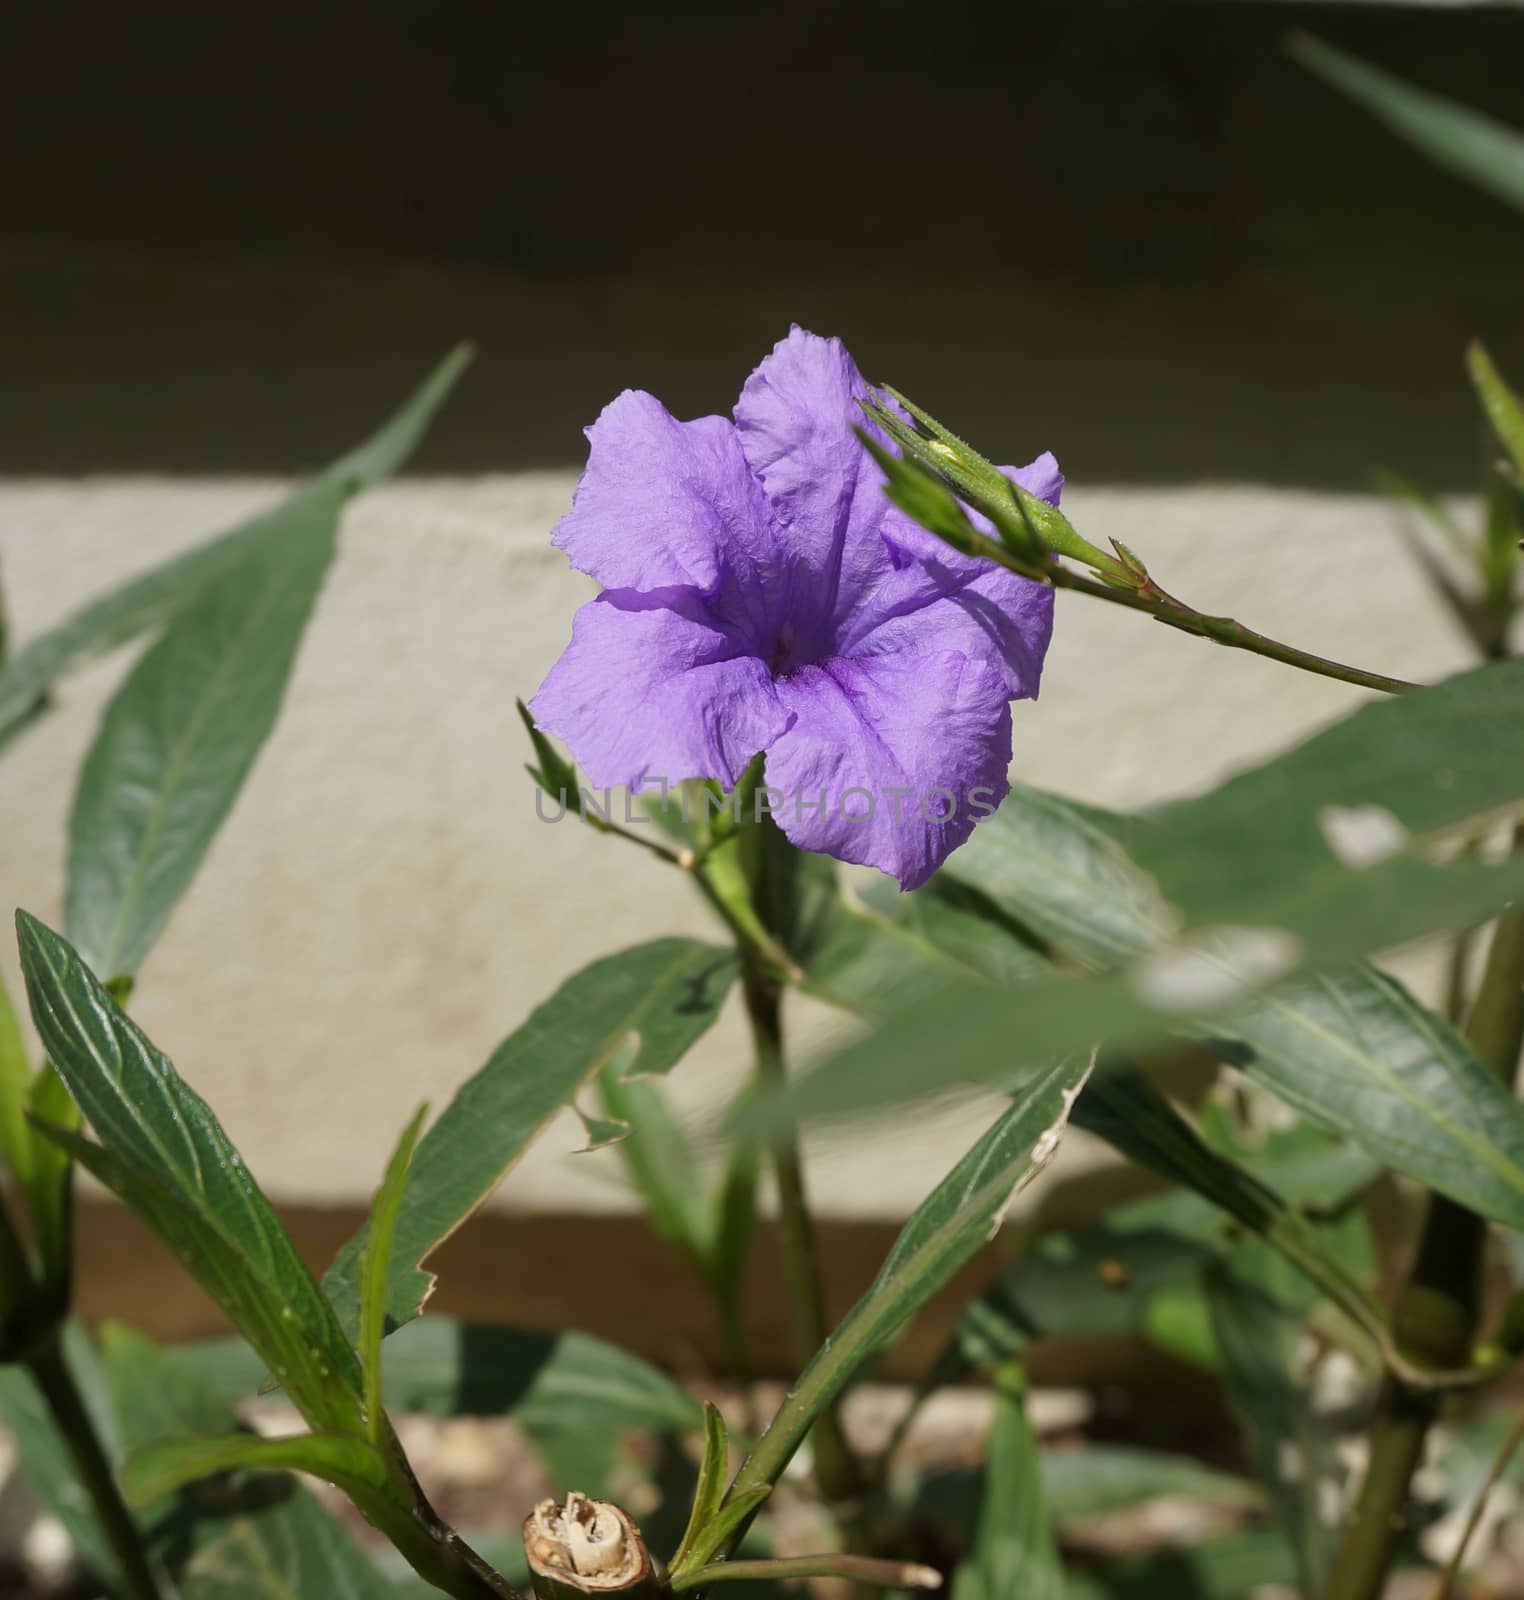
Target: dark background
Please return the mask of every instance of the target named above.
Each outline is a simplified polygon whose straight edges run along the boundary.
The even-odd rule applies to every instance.
[[[1357,488],[1379,462],[1446,489],[1472,485],[1481,447],[1460,358],[1473,333],[1524,374],[1524,218],[1437,171],[1283,56],[1285,32],[1303,25],[1396,71],[1524,125],[1524,16],[1516,10],[1240,3],[918,3],[531,7],[478,0],[154,0],[138,6],[62,3],[9,5],[0,19],[0,473],[285,471],[321,461],[360,434],[459,336],[477,339],[483,358],[418,462],[425,471],[481,471],[576,462],[582,425],[622,386],[651,387],[679,414],[727,408],[746,373],[792,320],[845,337],[870,375],[892,381],[1005,460],[1059,447],[1072,481],[1233,479]]]

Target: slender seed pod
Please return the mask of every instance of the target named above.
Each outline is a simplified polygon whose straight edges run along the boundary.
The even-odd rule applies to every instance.
[[[563,1506],[550,1499],[539,1504],[524,1523],[523,1540],[535,1595],[541,1600],[583,1600],[587,1596],[609,1596],[624,1600],[660,1600],[664,1589],[637,1523],[620,1506],[572,1491]]]

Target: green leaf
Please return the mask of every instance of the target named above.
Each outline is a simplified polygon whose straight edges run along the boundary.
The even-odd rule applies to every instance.
[[[385,1321],[386,1302],[398,1216],[406,1182],[428,1108],[421,1105],[399,1141],[371,1209],[367,1242],[360,1255],[360,1321],[359,1354],[363,1377],[367,1435],[378,1448],[387,1442],[388,1432],[382,1397],[383,1385],[382,1345],[386,1330]]]
[[[131,1503],[144,1507],[190,1483],[220,1473],[239,1469],[301,1472],[324,1479],[356,1496],[371,1491],[388,1491],[386,1463],[371,1444],[353,1437],[314,1433],[282,1438],[237,1433],[215,1437],[165,1440],[141,1447],[130,1454],[120,1470],[121,1487]]]
[[[1260,1237],[1380,1345],[1385,1354],[1396,1354],[1383,1311],[1366,1288],[1350,1275],[1314,1227],[1264,1182],[1207,1146],[1145,1076],[1135,1070],[1104,1062],[1076,1115],[1077,1124],[1107,1140],[1132,1159],[1199,1194]]]
[[[1203,795],[1127,823],[1120,841],[1188,926],[1231,924],[1289,929],[1302,942],[1310,964],[1340,962],[1456,925],[1446,882],[1463,889],[1489,870],[1472,861],[1439,866],[1423,858],[1425,848],[1483,831],[1524,804],[1524,747],[1509,735],[1524,717],[1524,659],[1466,672],[1429,688],[1365,705],[1313,738]],[[1334,824],[1347,814],[1378,825],[1370,856],[1341,858]],[[1498,904],[1512,893],[1509,871],[1494,873]]]
[[[1438,165],[1517,208],[1524,209],[1524,136],[1493,118],[1454,101],[1422,89],[1307,34],[1297,32],[1288,43],[1288,51],[1308,69],[1319,75]]]
[[[738,1471],[727,1501],[777,1480],[806,1434],[819,1410],[836,1396],[860,1364],[895,1337],[914,1314],[990,1238],[1012,1197],[1040,1172],[1060,1142],[1073,1105],[1091,1069],[1088,1057],[1062,1061],[1031,1077],[984,1136],[962,1158],[906,1223],[873,1283],[807,1367],[785,1403]]]
[[[601,1070],[597,1084],[607,1117],[631,1130],[618,1146],[623,1167],[655,1231],[678,1246],[695,1262],[708,1263],[715,1225],[699,1166],[682,1128],[657,1083],[624,1077],[617,1061]]]
[[[67,1307],[73,1268],[72,1249],[72,1181],[69,1156],[57,1143],[29,1126],[27,1131],[33,1140],[32,1163],[26,1186],[41,1281],[62,1307]],[[80,1111],[51,1060],[35,1075],[26,1107],[29,1118],[73,1132],[80,1124]]]
[[[911,984],[932,993],[944,976],[981,978],[1000,983],[1024,981],[1046,969],[1044,959],[1019,932],[1003,923],[998,910],[963,880],[939,879],[917,892],[901,895],[891,885],[843,894],[832,873],[812,884],[803,915],[804,929],[797,953],[814,987],[849,1006],[871,1006],[905,992]]]
[[[700,1543],[718,1514],[724,1497],[728,1471],[728,1436],[724,1420],[717,1407],[706,1401],[704,1408],[704,1449],[689,1520],[678,1549],[669,1563],[669,1573],[674,1575],[704,1565],[710,1553],[698,1554]]]
[[[1277,988],[1233,1017],[1226,1034],[1250,1050],[1219,1049],[1261,1084],[1326,1127],[1348,1135],[1379,1160],[1482,1214],[1524,1228],[1524,1108],[1448,1022],[1420,1005],[1396,979],[1365,966],[1340,975],[1307,976]]]
[[[1218,1470],[1190,1457],[1087,1439],[1081,1447],[1043,1449],[1040,1459],[1042,1488],[1050,1516],[1059,1524],[1083,1524],[1096,1517],[1161,1497],[1187,1499],[1198,1505],[1246,1508],[1262,1501],[1259,1489],[1243,1478]]]
[[[197,596],[211,579],[262,541],[271,532],[304,515],[303,501],[327,498],[336,485],[350,493],[364,490],[394,472],[408,457],[470,359],[471,351],[463,346],[451,353],[390,421],[374,435],[280,505],[159,566],[89,604],[18,652],[0,675],[0,746],[22,729],[55,679],[146,631],[159,626]]]
[[[1478,341],[1474,341],[1467,349],[1467,368],[1479,400],[1496,436],[1506,451],[1515,472],[1524,475],[1524,412],[1517,395],[1499,373],[1485,347]],[[1524,177],[1524,139],[1520,139],[1521,177]]]
[[[1106,968],[1144,952],[1170,933],[1171,916],[1155,888],[1128,858],[1116,839],[1126,819],[1023,785],[1017,785],[993,816],[984,820],[938,876],[980,890],[998,909],[1066,954],[1094,968]]]
[[[772,1488],[765,1486],[736,1497],[715,1509],[711,1519],[697,1534],[691,1548],[685,1571],[696,1571],[713,1561],[725,1543],[738,1528],[751,1519],[770,1496]]]
[[[1064,803],[1019,790],[946,869],[975,883],[1006,916],[1086,965],[1128,964],[1086,981],[1055,974],[997,994],[953,983],[882,1006],[880,1031],[844,1047],[796,1091],[795,1110],[813,1116],[884,1105],[947,1086],[949,1060],[966,1082],[1011,1081],[1043,1060],[1100,1040],[1147,1048],[1182,1030],[1229,1044],[1227,1057],[1379,1157],[1483,1212],[1519,1226],[1524,1112],[1449,1027],[1423,1012],[1391,981],[1363,967],[1333,979],[1293,978],[1265,992],[1275,966],[1257,971],[1252,946],[1199,940],[1169,954],[1209,988],[1179,997],[1160,985],[1156,941],[1172,907],[1179,921],[1291,934],[1312,964],[1345,967],[1354,958],[1424,932],[1467,926],[1524,887],[1524,859],[1494,867],[1469,859],[1436,866],[1413,844],[1482,827],[1524,798],[1524,759],[1506,730],[1524,711],[1524,663],[1511,661],[1360,712],[1285,756],[1156,816],[1117,823],[1137,866],[1130,872],[1102,813],[1065,813]],[[1363,866],[1346,865],[1325,835],[1328,806],[1371,809],[1398,853]],[[1492,1129],[1494,1150],[1478,1163],[1471,1123]],[[1211,986],[1220,998],[1251,1000],[1237,1010],[1211,1010]]]
[[[386,1591],[373,1566],[341,1525],[296,1480],[242,1475],[238,1479],[186,1487],[143,1514],[157,1552],[178,1567],[182,1600],[242,1600],[266,1596],[279,1600],[320,1595],[349,1600],[370,1600]],[[226,1400],[195,1369],[132,1330],[109,1323],[101,1330],[102,1352],[126,1446],[134,1449],[172,1439],[188,1440],[230,1429],[237,1421]],[[265,1365],[239,1341],[229,1340],[242,1351],[257,1378]]]
[[[463,1323],[432,1314],[400,1331],[387,1342],[385,1396],[390,1410],[446,1417],[461,1415],[510,1416],[530,1433],[554,1427],[616,1430],[641,1427],[659,1431],[689,1431],[703,1426],[701,1406],[688,1392],[645,1361],[605,1341],[579,1333],[545,1333],[514,1328]],[[177,1348],[174,1359],[230,1404],[252,1398],[267,1373],[267,1365],[239,1339],[200,1341]]]
[[[631,1073],[665,1073],[712,1024],[735,975],[735,953],[685,938],[656,940],[592,964],[571,978],[495,1051],[478,1073],[464,1084],[419,1144],[409,1176],[397,1234],[386,1312],[397,1327],[418,1316],[434,1280],[419,1264],[484,1201],[546,1123],[632,1036],[640,1038]],[[343,1249],[323,1284],[345,1327],[355,1325],[358,1311],[357,1262],[366,1237],[364,1230]]]
[[[117,1571],[111,1548],[96,1519],[93,1507],[64,1437],[31,1374],[19,1364],[0,1365],[0,1417],[19,1448],[21,1477],[40,1505],[59,1518],[81,1560],[97,1575],[110,1580]],[[62,1353],[108,1455],[117,1455],[117,1428],[105,1375],[88,1336],[78,1324],[68,1323],[63,1330]]]
[[[1158,1553],[1110,1558],[1083,1570],[1071,1566],[1066,1581],[1066,1600],[1241,1600],[1273,1584],[1290,1588],[1297,1576],[1291,1554],[1279,1529],[1238,1533],[1194,1547],[1177,1547]]]
[[[1045,1503],[1036,1441],[1025,1410],[1025,1381],[1018,1366],[1009,1363],[997,1384],[994,1422],[987,1448],[984,1484],[971,1559],[957,1570],[951,1600],[1064,1600],[1065,1583]]]
[[[1230,1261],[1207,1269],[1206,1282],[1213,1330],[1221,1357],[1228,1397],[1245,1430],[1251,1455],[1296,1557],[1302,1593],[1322,1594],[1332,1552],[1331,1531],[1324,1519],[1324,1506],[1340,1475],[1332,1438],[1314,1413],[1309,1386],[1297,1369],[1298,1319],[1283,1310],[1276,1289],[1286,1270],[1283,1262],[1259,1245],[1245,1244]]]
[[[116,1005],[66,942],[25,912],[17,912],[22,967],[37,1028],[48,1053],[102,1142],[104,1149],[56,1128],[49,1133],[145,1219],[254,1344],[314,1429],[362,1432],[359,1367],[352,1347],[273,1210],[206,1103],[185,1084],[169,1061]]]
[[[287,522],[270,529],[260,543],[220,571],[137,664],[110,703],[82,771],[71,820],[65,928],[91,968],[111,978],[134,974],[194,876],[275,722],[301,637],[334,552],[338,518],[349,489],[342,482],[298,502]]]
[[[1420,1006],[1397,981],[1362,964],[1335,976],[1294,977],[1228,1017],[1191,1028],[1270,1090],[1335,1131],[1349,1135],[1377,1159],[1486,1214],[1524,1227],[1524,1110],[1450,1024]],[[1144,950],[1159,937],[1160,919],[1149,911],[1140,880],[1113,840],[1123,821],[1030,790],[1019,790],[952,860],[948,870],[981,883],[997,904],[1082,960],[1107,963]],[[1086,1102],[1093,1110],[1102,1104],[1098,1093]],[[1134,837],[1148,837],[1143,823]]]
[[[24,1117],[32,1086],[33,1070],[21,1029],[2,977],[0,977],[0,1161],[24,1187],[32,1169],[34,1139]]]

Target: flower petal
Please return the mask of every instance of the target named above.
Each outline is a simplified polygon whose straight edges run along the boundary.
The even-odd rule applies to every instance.
[[[792,717],[779,701],[765,664],[746,652],[745,643],[708,613],[703,598],[690,590],[668,590],[648,595],[610,589],[575,614],[572,639],[530,704],[537,725],[564,741],[595,787],[635,786],[647,778],[713,778],[732,788],[751,758],[785,731]]]
[[[1008,699],[1036,698],[1053,627],[1054,593],[1052,587],[987,564],[971,578],[966,572],[934,567],[929,563],[922,568],[923,578],[939,577],[946,583],[940,595],[927,599],[925,582],[914,596],[910,608],[875,621],[868,615],[855,633],[840,642],[844,654],[855,660],[898,652],[954,651],[1000,670]]]
[[[974,659],[1002,661],[1010,698],[1035,698],[1052,630],[1053,594],[1048,587],[957,551],[891,506],[881,529],[881,553],[875,573],[857,589],[854,609],[838,622],[837,644],[840,654],[853,658],[901,649],[962,651]],[[1000,469],[1009,477],[1055,504],[1064,480],[1051,453],[1045,453],[1027,466]],[[969,513],[986,534],[994,531],[980,514]]]
[[[874,866],[897,878],[904,890],[919,887],[1007,794],[1012,723],[1003,675],[952,651],[921,655],[900,654],[827,662],[777,682],[778,699],[794,714],[793,726],[768,748],[764,777],[779,826],[796,845],[846,861]]]
[[[590,456],[575,493],[572,511],[558,523],[551,538],[575,566],[611,589],[651,590],[683,585],[710,595],[732,590],[742,609],[756,601],[779,556],[772,508],[747,463],[735,425],[721,416],[680,423],[650,394],[629,389],[609,404],[587,432]]]
[[[812,634],[828,632],[855,606],[858,591],[876,576],[883,559],[879,531],[890,508],[883,491],[884,476],[853,431],[860,428],[887,445],[889,441],[856,404],[870,389],[839,338],[824,339],[796,326],[749,377],[734,410],[743,448],[756,474],[776,504],[793,560],[808,573],[816,614],[800,620]]]

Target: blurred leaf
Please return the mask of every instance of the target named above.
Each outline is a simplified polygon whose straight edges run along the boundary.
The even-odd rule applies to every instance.
[[[1088,965],[1103,969],[1146,951],[1170,932],[1168,911],[1154,888],[1127,857],[1116,838],[1126,819],[1018,783],[994,815],[984,820],[938,875],[981,890],[1002,911],[1064,953]]]
[[[1479,400],[1497,438],[1506,451],[1515,472],[1524,475],[1524,413],[1517,395],[1499,373],[1485,347],[1478,341],[1474,341],[1467,349],[1467,368]],[[1524,138],[1519,143],[1522,181],[1524,179]]]
[[[61,1522],[81,1560],[97,1575],[108,1580],[117,1572],[115,1562],[65,1440],[29,1370],[17,1364],[0,1364],[0,1417],[19,1449],[21,1478],[41,1506]],[[62,1333],[62,1358],[66,1363],[108,1456],[114,1459],[118,1452],[118,1431],[106,1378],[90,1339],[79,1324],[68,1323]]]
[[[305,497],[253,547],[225,566],[142,657],[111,701],[83,766],[70,820],[66,929],[88,964],[109,979],[135,973],[195,874],[276,720],[297,649],[332,556],[347,485],[335,483],[325,493]]]
[[[32,1167],[34,1137],[24,1117],[32,1085],[33,1069],[19,1023],[2,977],[0,977],[0,1166],[6,1167],[24,1187]]]
[[[939,879],[915,893],[901,894],[888,884],[888,895],[874,888],[843,892],[835,874],[826,871],[810,883],[801,919],[805,927],[795,951],[816,986],[850,1005],[871,1004],[905,992],[908,986],[931,993],[944,976],[977,976],[1003,983],[1022,981],[1044,970],[1045,962],[1018,931],[1002,925],[997,907],[981,903],[962,881]]]
[[[306,502],[327,499],[336,486],[351,494],[368,488],[403,465],[472,356],[464,345],[453,351],[404,405],[370,440],[355,449],[287,500],[210,541],[164,563],[90,603],[16,653],[0,676],[0,747],[26,724],[51,684],[61,676],[169,619],[228,565],[259,545],[269,532],[307,516]]]
[[[73,1196],[70,1157],[56,1142],[29,1125],[28,1132],[33,1137],[32,1164],[26,1185],[35,1247],[43,1285],[63,1310],[68,1306],[73,1268],[72,1229],[71,1225]],[[71,1132],[79,1126],[80,1112],[52,1061],[47,1061],[33,1079],[27,1105],[28,1117]]]
[[[262,1354],[312,1427],[334,1431],[361,1431],[360,1371],[352,1348],[280,1222],[211,1111],[131,1020],[122,1013],[66,942],[23,911],[16,914],[22,964],[37,1028],[46,1049],[105,1148],[53,1128],[51,1134],[132,1207],[157,1232]]]
[[[1231,1042],[1227,1055],[1278,1092],[1319,1094],[1296,1102],[1413,1175],[1504,1221],[1523,1221],[1524,1113],[1451,1029],[1424,1013],[1391,981],[1364,969],[1332,981],[1296,980],[1239,1011],[1211,1008],[1264,989],[1278,968],[1229,941],[1197,941],[1085,981],[1056,974],[998,993],[956,980],[882,1004],[880,1030],[843,1046],[795,1091],[794,1110],[819,1116],[893,1103],[961,1082],[1012,1082],[1040,1062],[1099,1040],[1150,1047],[1182,1029]],[[1524,887],[1524,859],[1493,867],[1471,858],[1437,866],[1412,848],[1412,838],[1488,823],[1524,799],[1524,759],[1506,730],[1524,710],[1524,662],[1508,662],[1363,710],[1289,753],[1203,797],[1117,825],[1161,897],[1196,921],[1271,933],[1294,956],[1290,933],[1313,963],[1335,966],[1424,932],[1469,925]],[[1152,919],[1137,912],[1139,890],[1092,812],[1065,824],[1062,804],[1017,791],[960,856],[980,849],[966,869],[1008,918],[1060,940],[1084,962],[1111,959],[1134,942],[1144,952]],[[1398,853],[1357,867],[1344,864],[1324,833],[1331,804],[1377,825]],[[1094,874],[1121,874],[1123,887],[1088,924],[1083,915]],[[1474,1100],[1500,1148],[1478,1162],[1464,1103]],[[1160,961],[1175,961],[1180,994],[1159,982]],[[1079,892],[1072,869],[1047,872],[1047,857],[1063,862],[1080,854]],[[1397,1069],[1384,1058],[1396,1041]]]
[[[1103,1138],[1137,1162],[1199,1194],[1259,1236],[1273,1250],[1390,1353],[1392,1343],[1384,1312],[1364,1285],[1351,1276],[1317,1230],[1270,1187],[1236,1163],[1211,1149],[1147,1078],[1133,1069],[1104,1062],[1076,1113],[1076,1124]]]
[[[599,1091],[607,1117],[626,1126],[630,1134],[617,1146],[622,1164],[654,1230],[683,1250],[693,1261],[708,1264],[715,1224],[701,1173],[685,1134],[658,1084],[640,1079],[626,1079],[615,1062],[599,1072]]]
[[[1294,1215],[1289,1203],[1311,1197],[1330,1207],[1341,1206],[1380,1171],[1370,1160],[1302,1128],[1275,1137],[1266,1148],[1264,1170],[1286,1186],[1277,1193],[1254,1172],[1210,1150],[1147,1080],[1111,1067],[1090,1085],[1075,1111],[1075,1122],[1185,1189],[1132,1202],[1095,1221],[1039,1235],[965,1310],[922,1390],[922,1395],[1018,1353],[1035,1337],[1103,1337],[1154,1331],[1162,1297],[1191,1292],[1198,1273],[1228,1248],[1235,1223],[1244,1222],[1274,1242],[1289,1233],[1295,1262],[1316,1254],[1318,1288],[1330,1281],[1365,1320],[1377,1314],[1330,1245],[1328,1232]]]
[[[1524,659],[1481,667],[1425,689],[1370,703],[1289,751],[1198,797],[1125,823],[1121,843],[1188,923],[1287,928],[1299,937],[1313,963],[1341,961],[1453,926],[1445,881],[1461,887],[1477,863],[1432,864],[1412,847],[1480,830],[1524,802],[1524,748],[1507,734],[1524,718]],[[1331,807],[1369,816],[1373,807],[1392,814],[1383,833],[1393,853],[1384,856],[1376,849],[1357,866],[1346,865],[1333,845]],[[1508,898],[1506,871],[1494,877],[1502,898]]]
[[[139,1447],[130,1454],[119,1472],[123,1490],[132,1503],[143,1506],[198,1480],[233,1470],[299,1471],[331,1482],[353,1495],[388,1490],[387,1467],[375,1448],[362,1439],[329,1434],[304,1434],[288,1437],[263,1437],[247,1432],[212,1437],[162,1440]]]
[[[409,1176],[397,1234],[387,1313],[397,1327],[417,1317],[435,1281],[419,1264],[485,1200],[552,1116],[633,1036],[640,1042],[630,1073],[662,1073],[670,1069],[714,1022],[736,972],[735,952],[678,937],[653,941],[596,962],[570,978],[493,1052],[487,1063],[460,1088],[419,1144]],[[357,1262],[367,1234],[364,1230],[342,1248],[323,1285],[344,1326],[354,1327],[358,1311]]]
[[[1066,1575],[1066,1600],[1240,1600],[1276,1585],[1290,1587],[1297,1577],[1290,1549],[1278,1530],[1255,1530],[1187,1548],[1178,1548],[1148,1555],[1115,1557],[1082,1568],[1072,1563]]]
[[[700,1403],[649,1363],[602,1340],[580,1333],[545,1333],[514,1328],[464,1323],[432,1314],[395,1334],[386,1344],[386,1398],[389,1409],[445,1417],[460,1415],[511,1416],[530,1432],[553,1427],[600,1429],[648,1428],[659,1431],[687,1431],[703,1427]],[[266,1374],[266,1365],[240,1340],[227,1339],[193,1342],[174,1351],[175,1361],[196,1374],[228,1404],[252,1397]]]
[[[1244,1244],[1227,1261],[1207,1269],[1207,1294],[1228,1397],[1245,1431],[1250,1455],[1295,1554],[1302,1592],[1322,1595],[1332,1553],[1332,1530],[1324,1515],[1331,1494],[1336,1494],[1340,1472],[1331,1432],[1316,1417],[1309,1385],[1296,1368],[1300,1320],[1286,1312],[1275,1288],[1288,1268],[1261,1245]]]
[[[389,1444],[389,1430],[384,1411],[382,1343],[386,1332],[386,1298],[391,1272],[398,1214],[410,1168],[428,1109],[426,1104],[417,1111],[400,1138],[371,1209],[367,1241],[359,1260],[360,1325],[358,1351],[362,1372],[367,1436],[377,1448]]]
[[[1219,1023],[1216,1019],[1191,1029],[1277,1095],[1357,1142],[1376,1158],[1486,1213],[1524,1226],[1524,1111],[1453,1027],[1423,1007],[1394,979],[1362,964],[1335,977],[1294,977]],[[978,879],[999,905],[1083,959],[1111,959],[1147,947],[1151,924],[1141,905],[1136,873],[1118,852],[1111,835],[1123,822],[1031,790],[1019,790],[952,860],[949,869]],[[1081,1115],[1099,1114],[1109,1090],[1097,1085]],[[1092,886],[1110,882],[1113,893],[1090,894]],[[1154,1166],[1134,1148],[1126,1153]]]
[[[875,1279],[796,1382],[788,1400],[743,1463],[730,1489],[729,1500],[776,1480],[807,1433],[816,1413],[840,1391],[856,1369],[898,1334],[908,1321],[994,1233],[1011,1199],[1038,1174],[1060,1144],[1073,1105],[1090,1073],[1090,1060],[1082,1056],[1052,1065],[1025,1084],[1009,1106],[907,1221]]]
[[[340,1600],[369,1600],[386,1592],[379,1575],[346,1531],[295,1478],[241,1474],[235,1478],[186,1486],[143,1514],[155,1550],[179,1576],[181,1600],[291,1600],[291,1596],[336,1596]],[[133,1449],[169,1439],[182,1439],[229,1430],[238,1420],[222,1397],[179,1359],[141,1335],[116,1323],[101,1329],[102,1354],[126,1446]],[[256,1373],[264,1364],[243,1346]]]
[[[1292,56],[1361,106],[1435,163],[1518,209],[1524,209],[1524,136],[1493,118],[1454,101],[1419,88],[1305,33],[1296,33],[1287,45]]]
[[[1248,1481],[1185,1456],[1087,1440],[1081,1447],[1043,1449],[1040,1458],[1043,1492],[1050,1516],[1058,1523],[1083,1523],[1098,1516],[1164,1496],[1189,1500],[1198,1505],[1241,1507],[1261,1502],[1259,1489]]]
[[[970,1558],[956,1571],[951,1600],[1063,1600],[1065,1584],[1043,1494],[1043,1482],[1036,1443],[1025,1409],[1025,1384],[1018,1367],[1010,1365],[997,1383],[994,1421],[988,1444],[978,1525]]]
[[[383,1578],[346,1529],[322,1508],[315,1498],[295,1485],[282,1486],[282,1493],[225,1520],[216,1536],[200,1547],[179,1576],[181,1600],[309,1600],[392,1600],[393,1586]]]

